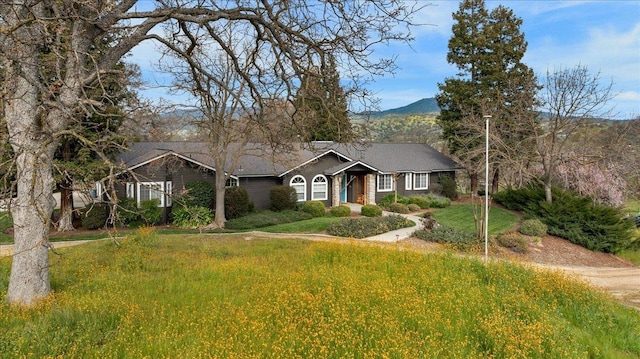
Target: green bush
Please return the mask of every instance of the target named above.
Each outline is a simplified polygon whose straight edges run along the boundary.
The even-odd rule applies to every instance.
[[[135,221],[139,218],[140,214],[137,205],[136,199],[132,198],[123,198],[119,200],[116,209],[117,218],[116,219],[119,226],[125,226]]]
[[[522,222],[519,228],[519,232],[525,235],[539,237],[541,237],[547,234],[548,228],[545,224],[538,219],[527,219]]]
[[[451,205],[451,201],[449,198],[434,194],[430,194],[426,197],[431,200],[430,205],[431,208],[445,208]]]
[[[278,211],[291,210],[295,209],[297,202],[297,194],[294,188],[289,186],[279,185],[271,188],[270,193],[270,209],[273,211]]]
[[[335,206],[330,209],[330,212],[332,216],[337,217],[349,217],[351,213],[351,209],[349,206],[345,205],[338,205],[340,206]]]
[[[176,226],[183,228],[201,228],[213,222],[213,212],[208,208],[199,206],[191,207],[186,207],[180,206],[172,210],[173,224]]]
[[[316,200],[305,201],[302,210],[307,213],[311,214],[314,217],[321,217],[325,215],[326,213],[326,209],[324,203],[320,201]]]
[[[140,201],[140,216],[143,221],[148,225],[154,225],[159,223],[162,216],[162,209],[163,208],[159,207],[160,203],[159,199],[152,199],[148,200]]]
[[[383,217],[351,218],[345,218],[338,222],[331,225],[327,228],[327,232],[332,235],[336,236],[354,238],[365,238],[388,232],[392,230],[413,226],[413,222],[399,215],[391,215]]]
[[[536,218],[548,226],[548,233],[568,240],[591,250],[615,253],[630,247],[633,243],[632,222],[623,220],[623,213],[618,209],[604,205],[594,203],[591,199],[557,188],[552,188],[553,202],[546,202],[544,190],[541,185],[531,185],[521,189],[502,191],[493,196],[495,200],[510,209],[523,211],[525,218]]]
[[[382,216],[382,208],[379,206],[369,204],[371,205],[363,205],[361,208],[361,213],[363,216],[370,217],[378,217]]]
[[[394,203],[409,204],[409,198],[398,195],[396,199],[396,193],[385,195],[378,204],[378,205],[382,207],[388,207],[392,204]]]
[[[390,212],[405,214],[409,213],[409,209],[407,206],[407,205],[400,203],[393,203],[388,206]]]
[[[286,210],[284,211],[261,211],[249,214],[243,217],[230,220],[225,223],[225,228],[237,230],[260,228],[279,224],[290,223],[310,219],[313,217],[309,214],[301,211]]]
[[[188,183],[185,186],[186,193],[180,196],[185,207],[203,207],[211,209],[215,209],[215,187],[212,183],[204,181],[198,181],[194,182]]]
[[[451,226],[441,225],[431,230],[421,230],[414,232],[414,236],[424,240],[448,245],[457,250],[469,250],[482,243],[482,240],[478,238],[472,233],[460,231]]]
[[[511,249],[515,252],[522,253],[527,253],[528,249],[527,243],[523,236],[519,233],[514,231],[508,231],[501,234],[497,236],[497,243],[503,247]]]
[[[82,227],[90,230],[102,228],[107,225],[107,221],[109,214],[109,205],[105,203],[96,203],[87,207],[86,207],[81,211],[81,215]]]
[[[422,209],[426,209],[430,208],[431,204],[431,199],[426,197],[427,196],[413,196],[409,197],[409,204],[413,204],[418,206]]]
[[[421,207],[419,205],[412,203],[411,203],[407,205],[408,210],[411,212],[416,212],[421,210]]]
[[[249,195],[245,188],[237,186],[233,187],[225,189],[225,217],[228,219],[233,219],[241,217],[253,211],[254,205],[252,201],[250,200]]]
[[[456,181],[448,175],[443,175],[440,177],[441,193],[442,195],[452,200],[458,199],[457,186]]]

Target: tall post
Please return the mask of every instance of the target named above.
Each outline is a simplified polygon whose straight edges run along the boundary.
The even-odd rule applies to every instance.
[[[484,193],[485,199],[484,222],[485,256],[485,261],[488,261],[488,229],[489,207],[489,142],[489,121],[492,116],[490,115],[484,115],[483,117],[485,120],[485,189]]]

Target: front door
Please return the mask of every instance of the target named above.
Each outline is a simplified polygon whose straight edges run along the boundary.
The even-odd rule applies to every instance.
[[[355,203],[362,204],[366,204],[366,176],[363,174],[358,174],[356,175],[350,175],[349,178],[348,193],[349,191],[349,200]]]

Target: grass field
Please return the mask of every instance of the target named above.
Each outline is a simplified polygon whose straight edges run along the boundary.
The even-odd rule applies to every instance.
[[[324,243],[299,240],[244,240],[242,236],[210,235],[159,235],[148,229],[144,229],[118,245],[108,240],[62,250],[62,256],[51,255],[52,284],[55,294],[40,306],[29,311],[0,305],[0,357],[120,358],[417,358],[636,358],[640,356],[640,315],[581,283],[563,278],[562,274],[530,270],[503,262],[488,263],[446,254],[420,254],[377,245]],[[0,258],[0,291],[5,293],[11,258]]]
[[[443,209],[439,209],[433,212],[433,216],[439,223],[453,227],[461,231],[475,233],[475,226],[473,218],[473,208],[471,204],[455,204]],[[495,235],[512,229],[519,221],[518,217],[512,213],[497,207],[491,207],[489,213],[489,224],[488,229],[489,235]]]

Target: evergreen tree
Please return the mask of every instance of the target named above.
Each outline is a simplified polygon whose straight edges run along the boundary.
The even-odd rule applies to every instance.
[[[449,151],[465,164],[470,174],[472,191],[477,190],[478,184],[477,175],[478,165],[483,158],[483,115],[488,114],[492,116],[492,135],[500,139],[494,142],[494,191],[497,186],[499,163],[505,159],[504,153],[509,152],[497,147],[511,148],[524,145],[531,137],[532,129],[526,128],[532,122],[527,119],[535,115],[533,109],[535,104],[536,80],[533,71],[521,62],[527,46],[524,36],[520,31],[522,20],[514,15],[512,11],[500,5],[489,13],[485,7],[484,0],[463,0],[459,9],[453,16],[455,22],[452,28],[453,35],[449,41],[448,63],[455,65],[459,71],[456,77],[445,79],[444,83],[439,85],[440,93],[435,97],[442,111],[437,120],[443,131],[443,139],[447,141]]]
[[[310,72],[302,78],[301,86],[294,101],[294,105],[296,109],[295,120],[301,134],[301,138],[304,142],[319,141],[347,142],[353,139],[354,135],[348,114],[347,105],[347,96],[343,88],[340,84],[340,78],[334,56],[329,56],[329,61],[323,61],[317,72]]]

